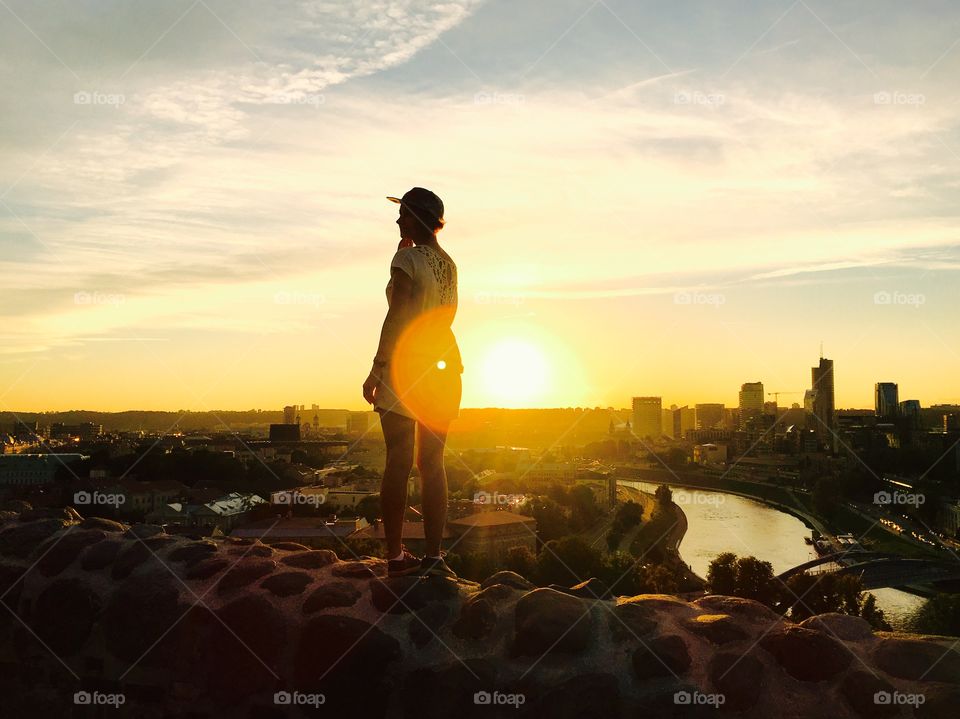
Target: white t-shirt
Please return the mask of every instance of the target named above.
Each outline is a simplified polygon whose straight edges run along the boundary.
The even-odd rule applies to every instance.
[[[457,268],[454,262],[427,245],[416,245],[399,249],[394,256],[390,266],[399,268],[412,278],[414,285],[414,299],[419,301],[418,310],[421,312],[432,309],[440,305],[453,305],[454,314],[458,303],[457,286]],[[392,276],[386,287],[388,307],[391,301],[393,282]]]

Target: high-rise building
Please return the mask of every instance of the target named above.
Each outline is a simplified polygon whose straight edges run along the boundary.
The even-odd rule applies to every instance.
[[[764,391],[762,382],[743,383],[739,395],[739,424],[741,431],[758,427],[764,411]]]
[[[661,433],[661,423],[662,397],[647,396],[645,397],[632,397],[633,434],[641,438],[658,438]]]
[[[822,446],[832,446],[836,430],[835,403],[834,365],[832,360],[820,357],[819,366],[811,368],[812,382],[812,389],[815,393],[812,402],[812,413],[816,418],[814,428]]]
[[[713,429],[721,427],[723,423],[725,406],[723,404],[706,403],[695,405],[696,421],[696,429]]]
[[[670,409],[664,409],[661,414],[662,418],[662,430],[663,434],[674,439],[683,439],[687,431],[696,429],[696,418],[695,410],[686,406],[680,408],[673,404]]]
[[[906,418],[911,429],[919,429],[921,426],[921,406],[919,400],[912,399],[899,402],[899,412],[900,416]]]
[[[875,411],[877,419],[892,419],[896,417],[898,412],[898,384],[890,382],[878,382],[875,386]]]

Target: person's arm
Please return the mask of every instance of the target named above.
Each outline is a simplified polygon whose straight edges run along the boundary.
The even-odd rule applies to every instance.
[[[374,403],[374,390],[385,367],[385,363],[390,360],[400,334],[409,321],[413,306],[414,283],[410,275],[396,267],[392,267],[391,274],[393,284],[390,297],[390,305],[383,323],[379,344],[371,371],[363,387],[364,398],[370,403]]]

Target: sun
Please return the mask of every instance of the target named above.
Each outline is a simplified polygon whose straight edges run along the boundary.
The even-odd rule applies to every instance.
[[[529,341],[517,338],[498,340],[486,353],[481,360],[482,374],[486,394],[497,406],[512,407],[526,407],[542,397],[549,384],[550,374],[550,367],[540,349]]]

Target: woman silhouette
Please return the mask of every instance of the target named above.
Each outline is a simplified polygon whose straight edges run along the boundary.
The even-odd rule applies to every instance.
[[[459,416],[462,364],[458,346],[451,327],[457,308],[457,266],[449,255],[438,246],[437,233],[444,225],[442,200],[432,192],[415,186],[401,198],[387,197],[400,205],[398,223],[402,240],[391,262],[391,277],[386,289],[388,308],[372,370],[363,386],[363,396],[380,415],[387,453],[380,498],[387,546],[388,576],[415,574],[457,577],[444,561],[441,543],[447,508],[447,488],[443,454],[449,423]],[[422,560],[412,555],[402,543],[403,520],[407,499],[407,482],[413,462],[415,435],[418,448],[416,460],[421,475],[425,554]]]

